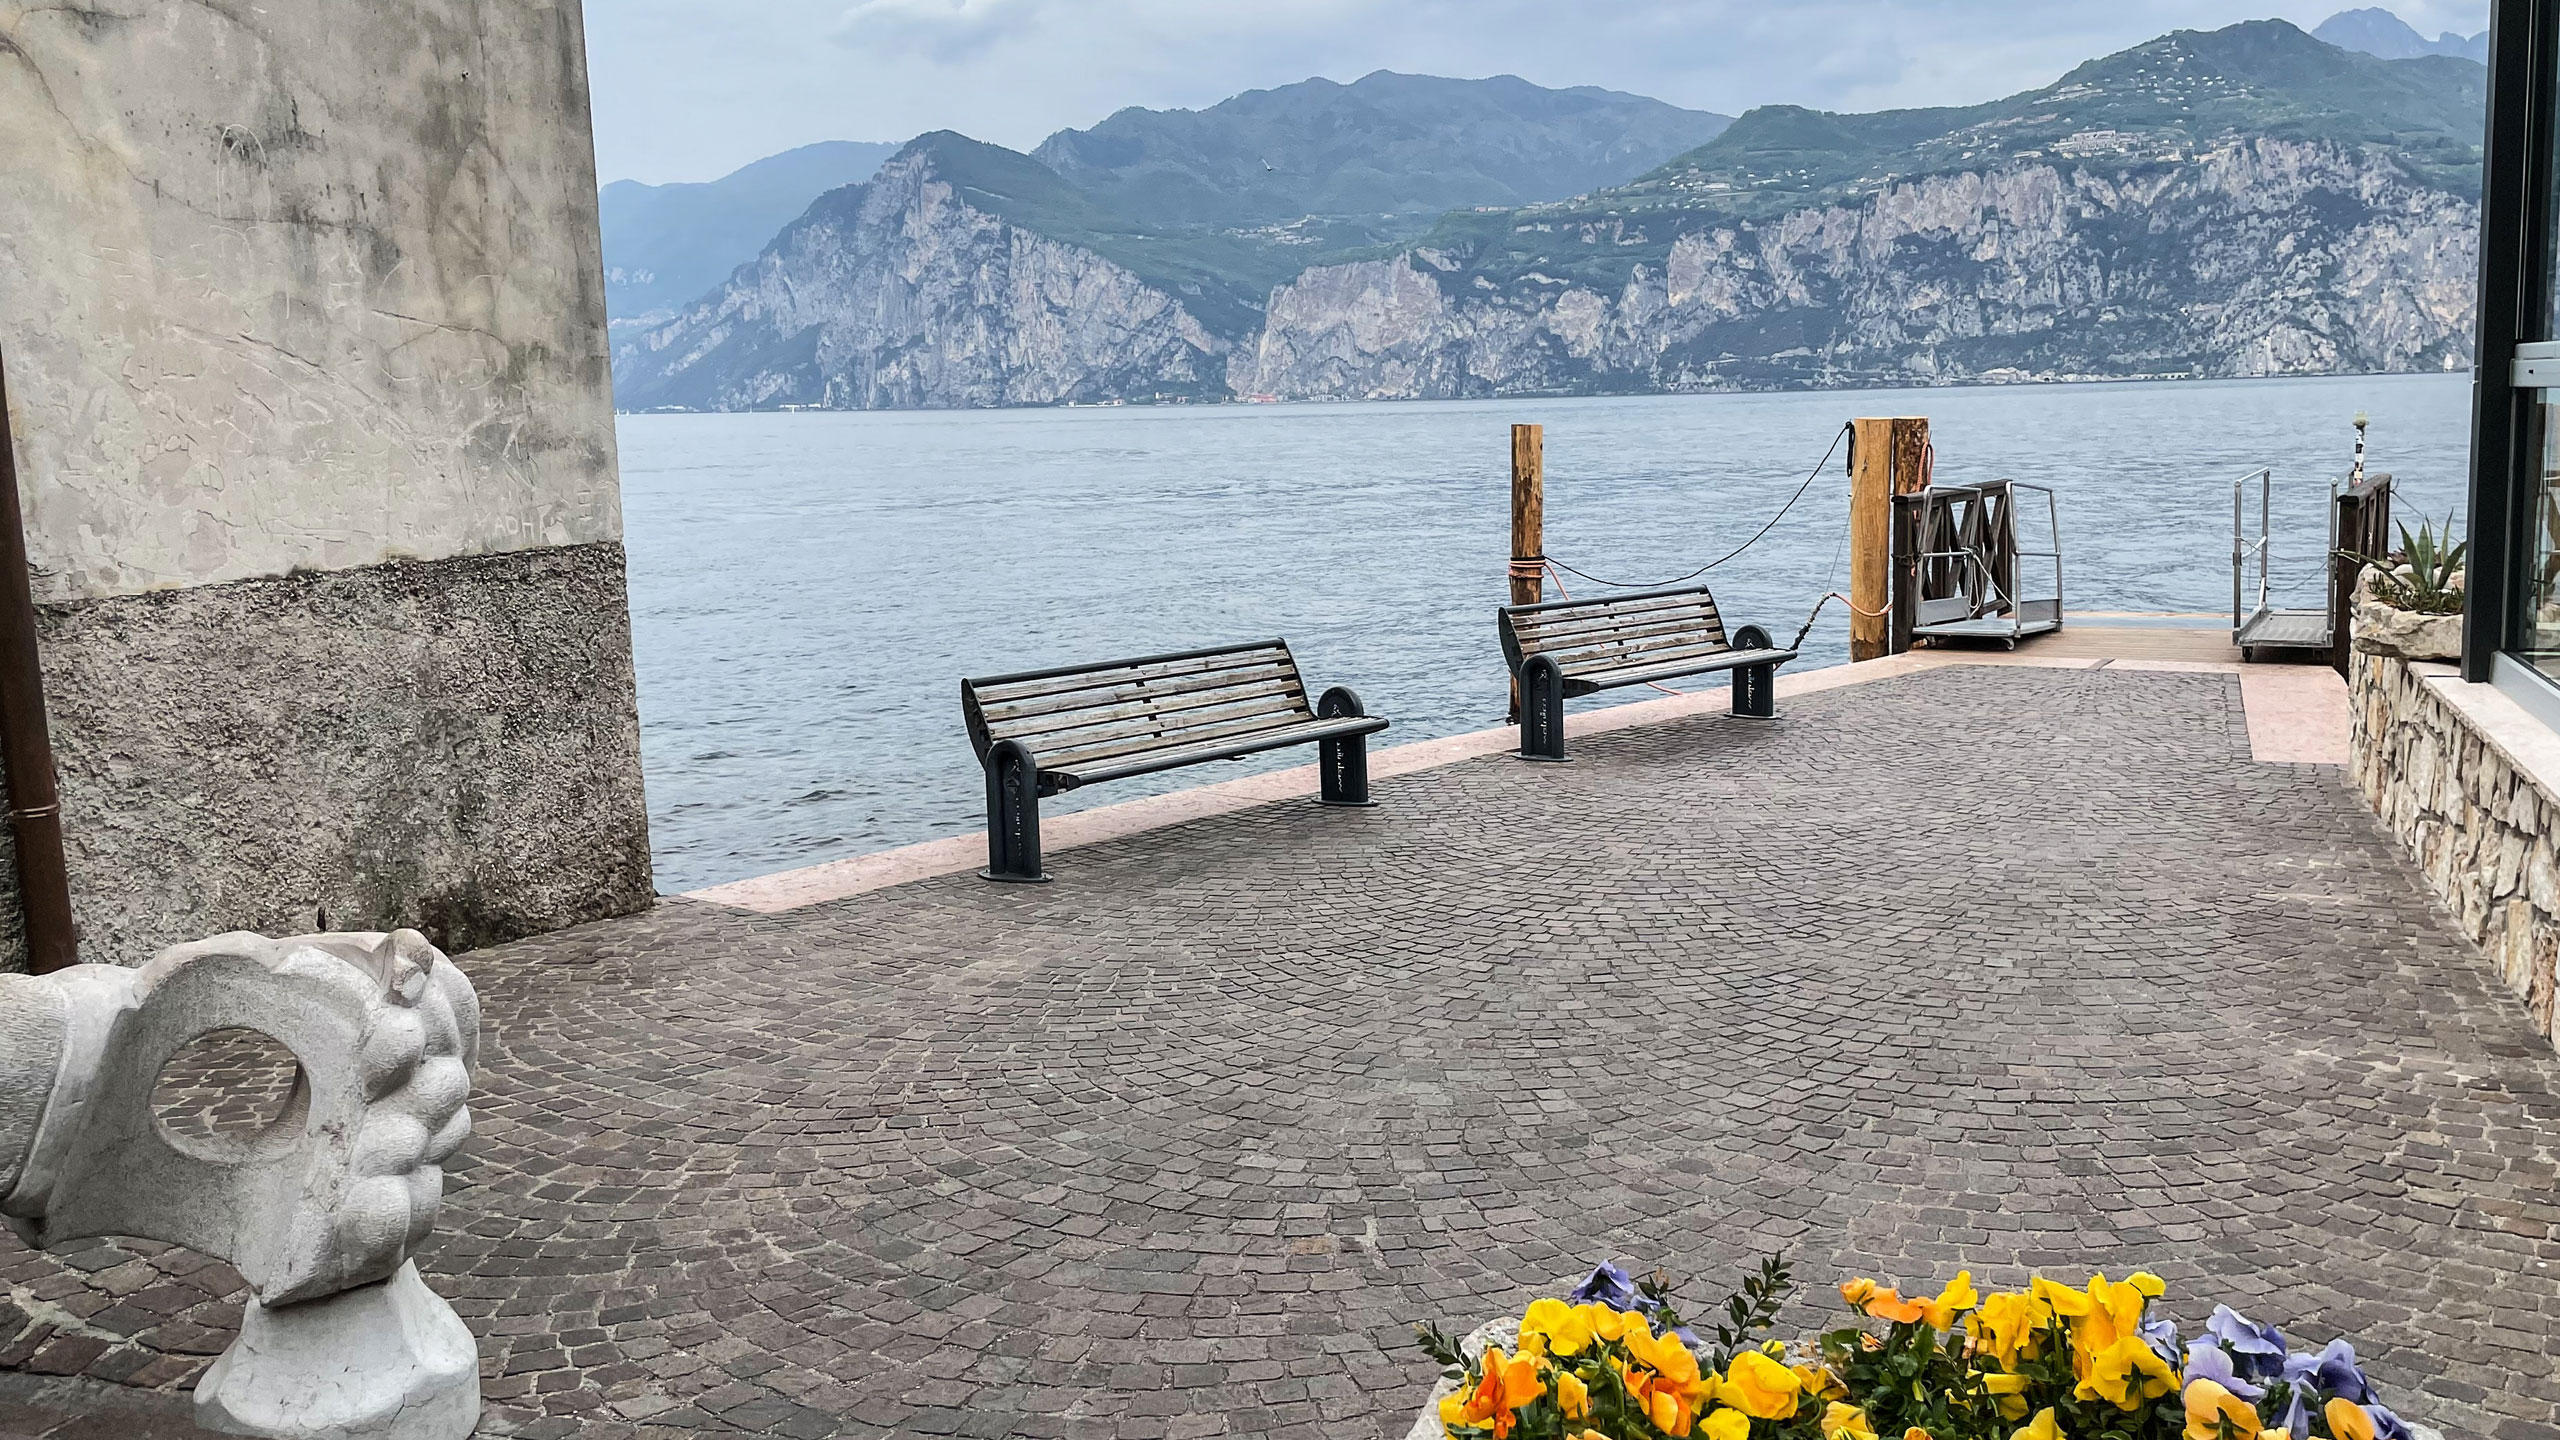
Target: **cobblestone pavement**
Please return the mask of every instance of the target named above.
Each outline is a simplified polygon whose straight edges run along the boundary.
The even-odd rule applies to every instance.
[[[1753,1254],[1785,1246],[1818,1283],[1852,1270],[1932,1285],[1966,1262],[1984,1279],[2153,1268],[2190,1326],[2222,1298],[2315,1342],[2350,1333],[2406,1412],[2463,1436],[2560,1437],[2560,1065],[2331,767],[2252,764],[2229,675],[1967,668],[1801,697],[1772,723],[1709,719],[1591,739],[1567,767],[1485,759],[1384,782],[1374,811],[1280,805],[1053,857],[1055,885],[1005,888],[955,876],[771,918],[693,904],[465,957],[489,1016],[479,1120],[425,1267],[483,1338],[492,1433],[571,1435],[1381,1436],[1400,1433],[1430,1379],[1407,1328],[1426,1316],[1470,1326],[1610,1256],[1695,1276],[1702,1295]],[[5,1249],[7,1366],[171,1387],[188,1380],[237,1319],[227,1272],[176,1253],[107,1245],[53,1258]]]

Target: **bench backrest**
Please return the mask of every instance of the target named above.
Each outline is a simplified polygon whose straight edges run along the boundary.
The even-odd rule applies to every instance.
[[[1549,654],[1566,673],[1614,670],[1709,655],[1732,648],[1714,598],[1706,587],[1700,586],[1502,608],[1499,626],[1507,660],[1515,674],[1529,655]]]
[[[964,713],[972,743],[982,760],[995,742],[1011,739],[1025,746],[1045,769],[1081,766],[1120,757],[1251,734],[1313,719],[1297,664],[1284,640],[1255,643],[961,681]]]

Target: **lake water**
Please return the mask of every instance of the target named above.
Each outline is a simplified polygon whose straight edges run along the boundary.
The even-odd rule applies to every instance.
[[[1722,555],[1769,521],[1851,415],[1928,414],[1942,483],[2008,477],[2057,488],[2072,610],[2228,611],[2231,477],[2262,464],[2276,468],[2278,578],[2301,604],[2317,603],[2327,483],[2347,466],[2355,410],[2371,413],[2371,467],[2398,475],[2401,518],[2457,513],[2466,468],[2468,375],[1518,401],[714,416],[623,416],[619,431],[644,752],[660,889],[675,891],[980,828],[983,790],[957,707],[959,676],[1285,635],[1315,688],[1348,683],[1394,725],[1386,744],[1499,725],[1507,689],[1491,614],[1506,594],[1509,424],[1545,425],[1547,553],[1607,579],[1660,580]],[[1783,642],[1823,591],[1845,587],[1846,479],[1840,455],[1768,538],[1708,577],[1731,623],[1760,622]],[[1846,615],[1835,603],[1806,642],[1805,667],[1845,659]],[[1058,798],[1052,812],[1135,797],[1152,787],[1136,780]],[[1163,790],[1244,773],[1248,762],[1153,777]],[[1262,769],[1308,762],[1303,748],[1264,757]]]

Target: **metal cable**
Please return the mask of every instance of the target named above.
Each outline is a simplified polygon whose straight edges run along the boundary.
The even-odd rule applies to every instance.
[[[1631,589],[1657,589],[1679,584],[1706,574],[1742,554],[1773,530],[1827,468],[1843,439],[1852,433],[1852,425],[1844,422],[1821,459],[1786,503],[1759,531],[1728,553],[1684,575],[1657,582],[1621,582],[1604,579],[1549,557],[1542,557],[1545,564],[1608,588]]]

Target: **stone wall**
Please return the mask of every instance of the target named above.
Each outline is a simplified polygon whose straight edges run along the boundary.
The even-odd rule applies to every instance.
[[[2509,988],[2526,1001],[2537,1026],[2560,1044],[2555,1018],[2555,960],[2560,954],[2560,803],[2548,760],[2560,756],[2560,741],[2487,686],[2464,684],[2453,666],[2357,653],[2351,660],[2352,775],[2367,801],[2413,854],[2453,917],[2498,967]]]
[[[228,929],[418,928],[452,951],[642,907],[652,898],[639,765],[581,7],[577,0],[404,0],[261,8],[176,0],[143,7],[0,6],[0,329],[83,959],[136,963],[164,945]],[[8,966],[17,907],[0,894],[0,969]]]

